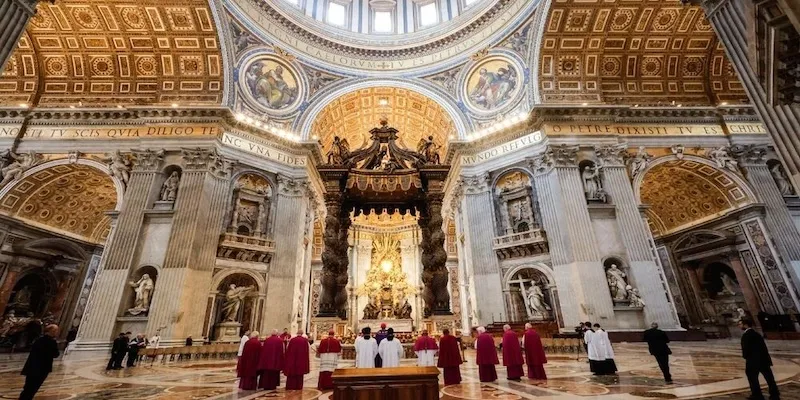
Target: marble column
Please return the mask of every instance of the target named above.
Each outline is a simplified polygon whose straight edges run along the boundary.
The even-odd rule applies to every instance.
[[[164,263],[155,285],[148,318],[147,333],[159,331],[164,345],[178,345],[188,336],[203,337],[204,312],[186,312],[206,303],[206,298],[211,282],[219,236],[223,229],[223,219],[229,194],[232,162],[218,155],[214,149],[182,149],[183,167],[176,198],[172,223]]]
[[[0,0],[0,71],[4,71],[6,63],[16,48],[18,42],[23,33],[26,26],[31,17],[36,13],[36,5],[39,0]]]
[[[785,263],[781,267],[783,273],[790,280],[786,283],[791,287],[800,288],[800,234],[787,207],[783,197],[766,163],[767,147],[747,147],[739,158],[739,164],[745,173],[746,179],[751,185],[759,201],[765,205],[766,212],[764,220],[770,235],[777,245]]]
[[[505,307],[498,259],[493,249],[493,241],[495,236],[494,219],[494,211],[489,174],[463,177],[461,182],[464,189],[464,198],[462,202],[462,208],[464,215],[464,227],[466,227],[466,246],[470,247],[471,261],[470,275],[474,278],[475,292],[479,294],[480,300],[477,304],[477,318],[480,324],[485,324],[508,319]]]
[[[77,338],[70,346],[76,349],[84,347],[88,349],[107,347],[113,338],[116,319],[119,315],[120,305],[139,238],[144,216],[144,211],[148,204],[148,198],[163,160],[163,151],[158,152],[148,150],[135,152],[133,156],[133,165],[120,210],[106,244],[78,332]]]
[[[275,216],[275,226],[280,228],[280,232],[276,231],[275,240],[276,252],[270,266],[265,311],[265,326],[267,330],[276,329],[282,330],[290,325],[293,319],[290,300],[296,297],[294,292],[295,282],[302,268],[302,259],[301,255],[304,229],[304,218],[307,206],[307,198],[308,185],[307,181],[278,176],[277,203],[277,212]]]
[[[596,156],[602,161],[603,167],[604,188],[608,194],[611,202],[615,207],[619,230],[630,264],[629,272],[632,286],[637,288],[645,303],[644,313],[647,322],[658,322],[662,329],[680,328],[676,312],[667,293],[669,289],[662,272],[655,260],[649,241],[649,231],[642,218],[623,159],[627,150],[623,147],[615,146],[595,147]]]
[[[577,163],[578,146],[551,146],[545,153],[532,159],[532,166],[535,172],[535,180],[537,195],[541,210],[543,226],[547,236],[556,284],[560,295],[561,308],[565,326],[588,320],[606,325],[614,326],[604,321],[613,317],[613,307],[589,214]]]
[[[796,188],[800,188],[800,127],[800,108],[795,104],[785,104],[778,101],[773,89],[767,91],[761,83],[758,72],[755,68],[757,55],[752,44],[762,38],[754,38],[749,29],[756,23],[752,2],[748,5],[746,0],[692,0],[692,2],[700,4],[706,12],[706,16],[716,32],[748,95],[757,113],[767,129]],[[771,78],[775,77],[771,71],[765,73]]]

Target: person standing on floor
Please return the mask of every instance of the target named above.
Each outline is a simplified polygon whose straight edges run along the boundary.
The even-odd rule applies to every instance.
[[[668,345],[670,341],[666,333],[658,328],[658,324],[654,321],[649,329],[644,332],[643,339],[648,345],[649,353],[654,356],[664,377],[666,383],[671,384],[673,381],[670,373],[669,360],[669,355],[672,354],[671,350]]]
[[[423,330],[414,345],[413,349],[418,359],[418,366],[424,367],[425,366],[435,366],[435,355],[438,350],[439,349],[434,338],[430,337],[427,330]]]
[[[739,326],[744,332],[741,339],[742,356],[745,360],[745,373],[747,377],[751,392],[749,399],[756,400],[763,400],[764,398],[758,378],[759,374],[763,375],[769,389],[770,400],[779,400],[780,394],[771,367],[773,364],[766,344],[762,336],[753,329],[753,321],[749,318],[742,318],[739,322]]]
[[[146,343],[144,339],[144,335],[140,333],[136,337],[131,339],[128,344],[128,354],[127,367],[133,367],[138,360],[138,356],[139,350],[145,347]]]
[[[191,335],[185,339],[185,346],[189,346],[189,347],[193,345],[193,339]]]
[[[242,348],[242,352],[237,364],[237,376],[240,378],[239,383],[239,388],[243,390],[256,390],[258,387],[258,367],[260,358],[260,354],[262,346],[259,340],[259,333],[254,330]]]
[[[317,390],[326,390],[333,389],[334,385],[332,379],[332,373],[337,368],[339,359],[341,355],[342,349],[340,341],[334,337],[335,332],[331,329],[328,333],[328,337],[321,340],[317,349],[317,353],[320,360],[318,385]]]
[[[20,374],[25,376],[25,383],[22,391],[19,397],[20,400],[32,400],[52,370],[53,360],[59,356],[59,351],[56,339],[59,333],[59,327],[54,324],[45,326],[44,335],[35,340],[31,347],[30,352],[22,370]]]
[[[240,339],[240,342],[237,354],[237,357],[241,357],[243,353],[243,350],[245,345],[250,339],[250,330],[246,330]]]
[[[380,323],[380,330],[377,331],[374,337],[378,346],[380,347],[380,343],[388,336],[387,325],[386,323]],[[375,368],[382,368],[382,357],[377,353],[375,361]]]
[[[268,390],[275,390],[280,384],[280,374],[284,367],[285,355],[285,351],[283,341],[278,335],[277,329],[274,329],[269,337],[264,341],[260,355],[258,368],[260,376],[259,387]]]
[[[459,343],[455,337],[451,335],[448,329],[443,329],[439,344],[439,357],[436,367],[443,368],[444,382],[444,386],[460,384],[461,380],[460,367],[462,363],[461,353]]]
[[[529,322],[525,324],[526,330],[523,339],[523,348],[525,352],[525,358],[527,362],[528,374],[528,378],[531,379],[546,380],[547,378],[545,370],[543,365],[547,363],[547,359],[545,354],[540,336]]]
[[[356,338],[354,346],[355,347],[356,355],[355,368],[375,368],[375,357],[378,353],[378,345],[374,338],[371,337],[371,331],[369,327],[362,328],[362,335]]]
[[[600,326],[599,324],[595,323],[593,332],[587,332],[586,341],[588,347],[588,351],[590,363],[590,370],[596,375],[609,375],[616,374],[617,368],[614,359],[614,352],[607,334]]]
[[[519,339],[517,335],[507,323],[503,328],[504,332],[502,344],[503,364],[507,369],[507,376],[508,380],[516,381],[520,381],[522,376],[524,375],[523,366],[525,364]]]
[[[493,382],[497,380],[496,366],[499,362],[493,336],[487,333],[483,326],[479,326],[477,329],[478,336],[475,342],[476,358],[476,363],[479,367],[479,377],[481,382]]]
[[[394,331],[390,327],[385,338],[378,347],[378,352],[383,363],[384,368],[400,367],[400,360],[402,360],[404,355],[404,350],[402,345],[399,340],[395,339]]]
[[[122,369],[122,361],[127,353],[128,347],[128,341],[125,333],[120,333],[118,337],[112,342],[111,356],[107,366],[106,370],[117,369]]]
[[[288,342],[286,349],[284,370],[284,374],[287,378],[286,385],[286,390],[303,390],[304,376],[310,372],[310,344],[308,338],[305,337],[302,329],[297,331],[297,335]]]

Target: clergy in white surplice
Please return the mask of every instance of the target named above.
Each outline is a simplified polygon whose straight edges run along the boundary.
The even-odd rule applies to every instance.
[[[385,368],[397,367],[400,365],[400,361],[404,355],[404,350],[402,345],[399,340],[395,339],[393,328],[389,328],[385,339],[381,341],[378,352],[382,360],[382,367]]]
[[[356,359],[355,368],[375,368],[375,357],[378,353],[378,346],[376,340],[371,337],[371,331],[369,327],[362,328],[362,335],[356,338],[354,346],[356,353]]]
[[[438,351],[438,346],[435,340],[429,336],[427,330],[423,330],[414,345],[413,349],[417,356],[418,360],[418,366],[436,366],[435,360],[435,356]]]
[[[609,339],[607,332],[601,328],[599,324],[594,324],[593,331],[587,331],[584,336],[588,347],[588,356],[590,364],[590,370],[596,375],[605,375],[616,374],[617,368],[614,359],[614,352]]]

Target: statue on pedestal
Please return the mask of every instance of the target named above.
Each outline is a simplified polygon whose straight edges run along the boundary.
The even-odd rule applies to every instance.
[[[234,284],[231,284],[226,294],[225,302],[222,309],[223,321],[226,322],[237,322],[238,314],[240,308],[247,294],[255,289],[253,286],[242,287],[238,287]]]
[[[407,299],[406,299],[403,304],[403,305],[396,309],[395,312],[395,317],[398,319],[411,319],[412,309],[412,308]]]
[[[630,302],[629,307],[634,308],[640,308],[646,306],[643,300],[639,294],[638,289],[632,288],[629,284],[626,288]]]
[[[145,273],[136,283],[132,281],[128,283],[130,287],[134,288],[135,296],[134,307],[127,310],[128,313],[132,315],[138,315],[148,311],[152,292],[154,288],[154,283],[148,274]]]
[[[602,167],[591,164],[585,167],[582,172],[582,177],[585,194],[587,200],[591,200],[605,202],[606,200],[606,195],[602,185],[602,181],[600,175]]]
[[[173,171],[168,179],[167,179],[162,186],[159,200],[167,202],[174,202],[176,198],[179,184],[180,178],[177,171]]]
[[[377,303],[376,299],[372,298],[368,303],[363,310],[363,319],[368,320],[374,320],[379,318],[381,310],[376,303]]]
[[[418,142],[417,147],[417,151],[422,157],[425,164],[440,164],[440,157],[438,153],[439,146],[433,142],[433,136],[428,136],[428,139],[423,138]]]
[[[777,163],[769,168],[771,174],[780,192],[784,196],[789,196],[794,194],[793,188],[786,175],[784,170],[780,164]]]
[[[625,279],[627,275],[623,271],[618,268],[616,264],[612,264],[606,271],[607,282],[612,295],[613,300],[621,301],[628,299],[628,293],[627,289],[628,285]]]
[[[341,140],[339,136],[335,136],[332,144],[330,150],[326,153],[327,159],[327,163],[333,165],[340,165],[344,163],[345,159],[349,154],[349,144],[346,139],[342,139]]]
[[[735,296],[738,292],[738,283],[727,274],[721,272],[720,277],[723,287],[723,289],[717,295],[728,295]]]

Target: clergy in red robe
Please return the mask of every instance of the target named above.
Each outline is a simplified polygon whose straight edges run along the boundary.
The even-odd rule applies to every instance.
[[[320,363],[318,385],[318,390],[328,390],[334,388],[332,377],[333,372],[337,367],[339,358],[342,351],[341,343],[334,336],[334,331],[332,330],[328,332],[328,337],[321,340],[317,350],[318,357],[320,358]]]
[[[459,344],[456,338],[450,334],[449,329],[443,329],[439,344],[439,358],[437,364],[438,368],[443,368],[444,374],[444,386],[460,384],[461,380],[460,367],[462,361]]]
[[[533,379],[546,380],[547,378],[545,370],[543,366],[547,361],[540,336],[529,322],[525,326],[526,330],[523,339],[523,346],[527,363],[528,373],[528,378]]]
[[[302,390],[304,375],[310,373],[310,361],[309,357],[310,351],[310,345],[308,339],[302,335],[305,333],[300,329],[295,336],[289,341],[286,349],[284,370],[284,374],[287,377],[286,390]]]
[[[258,385],[258,368],[260,353],[262,346],[258,336],[258,332],[252,332],[249,339],[244,345],[242,355],[239,359],[237,365],[237,375],[240,379],[239,384],[239,388],[245,390],[256,390]]]
[[[497,380],[497,374],[495,365],[499,364],[496,348],[494,342],[494,338],[486,332],[484,327],[481,326],[477,328],[478,336],[475,343],[476,353],[476,363],[479,367],[479,377],[481,382],[492,382]]]
[[[503,325],[504,332],[502,344],[503,360],[503,364],[507,369],[507,379],[519,382],[524,374],[523,369],[524,361],[519,339],[516,333],[511,329],[510,325]]]
[[[280,385],[280,374],[284,367],[284,346],[283,341],[278,335],[278,330],[273,330],[271,336],[264,341],[260,357],[259,366],[260,378],[259,387],[263,389],[274,390]]]
[[[434,358],[438,348],[437,344],[434,338],[430,337],[427,330],[423,330],[413,346],[413,350],[416,354],[418,359],[418,366],[424,367],[429,366],[434,366],[435,364]]]
[[[287,331],[289,330],[285,328],[283,332],[280,336],[280,337],[284,344],[284,348],[286,348],[287,345],[291,338],[291,334]]]

